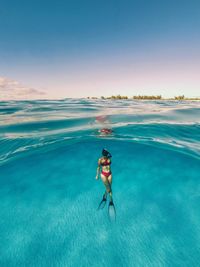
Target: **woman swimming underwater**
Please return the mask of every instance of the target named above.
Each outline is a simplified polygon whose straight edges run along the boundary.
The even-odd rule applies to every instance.
[[[98,159],[98,164],[96,178],[97,180],[99,177],[100,169],[101,171],[101,178],[105,186],[106,190],[103,196],[103,198],[100,204],[98,209],[102,209],[105,206],[107,198],[107,194],[109,194],[110,198],[109,207],[110,208],[111,206],[114,208],[113,200],[112,195],[112,189],[111,184],[112,186],[112,180],[111,163],[111,159],[112,155],[105,149],[103,149],[102,152],[102,157]],[[109,214],[110,213],[110,209],[109,210]],[[114,211],[115,213],[115,210]]]

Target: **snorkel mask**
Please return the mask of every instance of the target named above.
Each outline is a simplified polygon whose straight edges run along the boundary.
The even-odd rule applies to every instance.
[[[104,148],[103,147],[102,154],[102,155],[106,157],[111,158],[112,156],[109,151],[108,151]]]

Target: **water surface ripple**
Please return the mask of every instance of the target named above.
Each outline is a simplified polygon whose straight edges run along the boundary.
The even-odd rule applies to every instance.
[[[66,100],[59,100],[17,101],[0,102],[0,132],[1,152],[0,154],[1,164],[14,157],[19,153],[45,146],[56,146],[63,141],[69,142],[69,139],[75,139],[79,141],[86,138],[95,138],[102,137],[111,139],[128,140],[135,142],[143,143],[175,150],[199,158],[200,154],[200,102],[190,101],[160,101],[106,100],[64,99]],[[103,128],[107,128],[112,129],[112,134],[108,135],[103,135],[98,132]]]

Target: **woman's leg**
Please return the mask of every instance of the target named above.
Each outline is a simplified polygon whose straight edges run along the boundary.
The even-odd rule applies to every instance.
[[[105,195],[107,195],[111,190],[110,184],[107,177],[102,174],[101,173],[101,177],[103,184],[104,182],[105,189],[106,187]]]
[[[108,178],[108,180],[111,186],[112,184],[112,173]]]
[[[111,175],[108,177],[107,177],[102,174],[101,173],[101,178],[106,188],[105,196],[107,196],[108,192],[110,196],[110,200],[112,200],[112,191],[111,187],[112,181],[112,175]]]
[[[110,192],[109,193],[110,197],[110,201],[112,201],[112,187],[111,189],[112,181],[112,174],[108,177],[108,181],[110,185]]]

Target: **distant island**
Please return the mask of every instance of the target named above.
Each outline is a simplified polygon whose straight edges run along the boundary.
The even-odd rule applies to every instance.
[[[107,97],[102,96],[99,98],[105,100],[109,99],[116,100],[128,99],[139,100],[176,100],[180,101],[185,100],[200,100],[200,97],[195,97],[191,98],[185,97],[184,95],[176,96],[172,97],[174,98],[164,98],[160,95],[155,95],[157,96],[151,95],[139,95],[131,97],[118,95],[115,96],[114,95]],[[98,97],[87,97],[87,99],[99,99]]]

